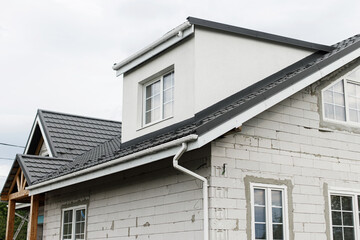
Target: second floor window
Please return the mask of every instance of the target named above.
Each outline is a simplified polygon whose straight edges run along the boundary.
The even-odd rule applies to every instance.
[[[352,72],[339,81],[338,81],[324,89],[322,93],[323,99],[323,114],[324,118],[328,120],[340,122],[355,123],[360,123],[360,68],[358,68]]]
[[[145,125],[168,118],[173,116],[174,89],[174,72],[172,71],[167,73],[153,81],[149,82],[150,83],[144,85],[144,119],[143,124]]]
[[[85,239],[86,219],[86,207],[84,204],[83,206],[79,206],[65,209],[63,209],[62,214],[62,238],[60,238],[64,240],[66,239],[75,240]]]

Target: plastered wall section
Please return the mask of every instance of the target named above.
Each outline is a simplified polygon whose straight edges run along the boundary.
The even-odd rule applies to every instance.
[[[210,200],[211,240],[250,239],[251,230],[249,206],[249,195],[246,191],[247,182],[257,182],[273,184],[286,184],[290,193],[288,197],[289,205],[290,239],[302,240],[307,239],[321,240],[330,239],[330,230],[328,198],[328,188],[335,187],[360,191],[360,135],[348,131],[319,128],[318,96],[313,94],[311,88],[307,88],[245,123],[240,133],[231,133],[217,140],[212,143]]]
[[[313,51],[284,44],[278,44],[273,42],[256,39],[197,27],[195,29],[195,92],[195,112],[198,112],[239,91],[273,74],[313,53]]]
[[[189,38],[146,62],[133,70],[125,74],[123,80],[123,88],[122,141],[125,142],[160,129],[170,125],[193,117],[196,113],[241,90],[257,82],[310,55],[313,51],[302,48],[244,37],[205,29],[196,27],[194,36]],[[167,69],[174,69],[174,100],[173,117],[147,126],[143,125],[143,84],[155,79],[165,73]]]
[[[202,238],[203,219],[202,202],[202,183],[173,169],[170,165],[172,159],[167,159],[166,163],[156,167],[150,166],[134,170],[131,174],[120,174],[107,180],[99,180],[72,188],[68,188],[46,194],[43,240],[59,240],[61,232],[61,209],[66,207],[84,204],[88,205],[87,218],[87,240],[115,239],[119,240],[142,239],[163,240],[167,239],[180,240],[186,239],[191,240],[197,240]],[[202,157],[190,162],[182,163],[187,167],[205,176],[209,175],[209,157]]]

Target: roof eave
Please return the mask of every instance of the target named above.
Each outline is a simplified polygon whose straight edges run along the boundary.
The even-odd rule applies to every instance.
[[[124,60],[118,63],[114,64],[113,69],[117,71],[116,74],[118,76],[126,72],[144,62],[160,53],[179,42],[193,34],[194,30],[193,25],[186,21],[166,34],[155,42],[131,56]]]

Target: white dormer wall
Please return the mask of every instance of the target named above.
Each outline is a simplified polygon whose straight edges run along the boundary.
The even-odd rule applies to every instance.
[[[192,117],[198,112],[282,69],[313,53],[313,51],[283,44],[279,44],[208,29],[195,27],[194,36],[187,39],[163,53],[151,59],[134,69],[125,73],[123,80],[123,96],[122,143]],[[174,112],[173,117],[147,126],[143,125],[143,84],[151,80],[170,69],[173,69],[175,74],[174,81]]]

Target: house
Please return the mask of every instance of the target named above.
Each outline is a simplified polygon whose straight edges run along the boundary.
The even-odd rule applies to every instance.
[[[195,18],[189,17],[185,23],[172,30],[151,45],[125,60],[112,66],[118,75],[123,75],[123,119],[121,123],[39,110],[24,153],[17,156],[1,194],[1,201],[8,201],[7,240],[12,239],[15,202],[30,202],[28,239],[36,239],[36,233],[46,240],[71,239],[202,239],[206,240],[261,239],[301,240],[306,239],[360,239],[359,217],[360,199],[360,34],[330,46],[312,43]],[[42,234],[38,233],[38,215],[43,216]]]

